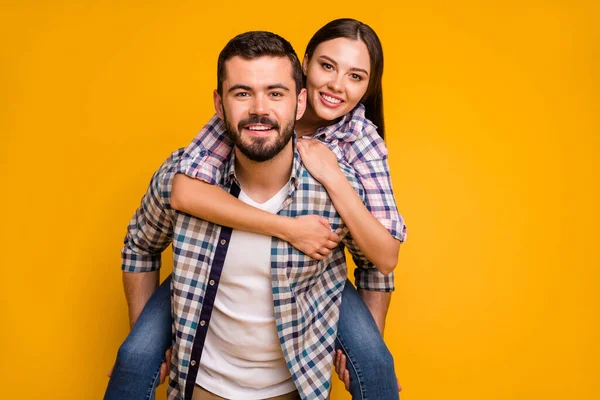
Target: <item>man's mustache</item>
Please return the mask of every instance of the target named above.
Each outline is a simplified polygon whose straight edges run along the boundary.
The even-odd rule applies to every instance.
[[[257,124],[268,125],[272,126],[272,128],[279,131],[280,127],[278,123],[265,116],[261,117],[255,116],[254,116],[241,120],[238,124],[238,131],[240,131],[246,126],[252,124]]]

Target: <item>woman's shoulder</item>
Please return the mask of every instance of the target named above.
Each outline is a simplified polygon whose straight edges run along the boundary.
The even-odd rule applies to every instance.
[[[226,129],[224,121],[222,120],[215,114],[203,127],[186,148],[183,156],[186,158],[202,157],[206,155],[214,154],[221,157],[228,154],[232,146],[226,134]]]
[[[345,139],[340,138],[339,144],[343,151],[346,160],[351,164],[358,162],[369,161],[386,158],[388,153],[385,143],[377,131],[377,126],[366,117],[365,112],[365,107],[361,103],[348,114]]]

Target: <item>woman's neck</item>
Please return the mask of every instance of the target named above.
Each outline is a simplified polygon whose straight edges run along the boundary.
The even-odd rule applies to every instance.
[[[312,108],[309,105],[301,119],[296,122],[295,129],[296,133],[298,137],[307,136],[311,136],[321,127],[329,125],[330,121],[323,120],[322,118],[318,117]]]

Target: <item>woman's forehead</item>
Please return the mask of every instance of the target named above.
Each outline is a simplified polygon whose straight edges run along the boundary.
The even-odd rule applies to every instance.
[[[341,37],[322,42],[315,49],[314,53],[311,58],[315,58],[323,56],[330,58],[339,64],[352,68],[361,68],[370,71],[370,57],[368,49],[365,43],[361,40],[354,40]]]

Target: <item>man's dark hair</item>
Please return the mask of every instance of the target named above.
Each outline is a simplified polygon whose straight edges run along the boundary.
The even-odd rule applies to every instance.
[[[266,56],[277,57],[286,57],[290,60],[292,67],[292,76],[296,85],[296,94],[299,94],[303,86],[303,75],[301,65],[297,55],[292,46],[289,42],[280,36],[270,32],[262,31],[252,31],[238,35],[229,41],[219,54],[217,70],[217,91],[222,96],[222,84],[226,77],[226,73],[225,62],[236,56],[239,56],[248,60]]]

